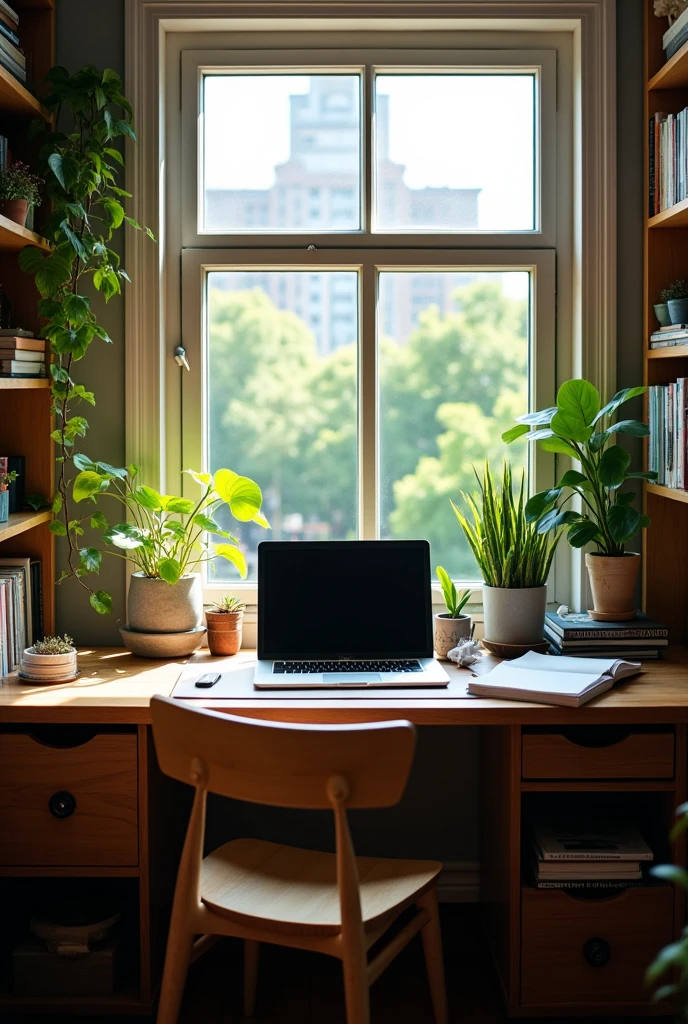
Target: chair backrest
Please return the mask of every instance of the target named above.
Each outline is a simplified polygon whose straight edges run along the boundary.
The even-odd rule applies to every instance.
[[[332,800],[328,793],[328,780],[337,776],[346,779],[347,796],[345,802],[348,808],[383,807],[395,805],[403,794],[411,767],[415,746],[415,728],[410,722],[400,721],[351,725],[310,725],[263,721],[200,709],[170,698],[155,696],[151,703],[153,733],[159,764],[164,773],[180,781],[198,785],[200,770],[206,791],[255,803],[306,809],[332,808]]]

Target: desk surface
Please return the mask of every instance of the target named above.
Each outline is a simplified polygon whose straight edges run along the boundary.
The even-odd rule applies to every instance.
[[[670,648],[664,661],[644,663],[642,674],[625,682],[578,710],[531,703],[466,697],[466,687],[471,671],[446,665],[451,681],[446,690],[428,697],[428,691],[409,689],[403,696],[385,697],[383,690],[376,698],[349,696],[288,697],[256,696],[222,700],[204,699],[193,702],[201,706],[252,717],[307,722],[360,722],[403,717],[419,725],[548,725],[610,723],[688,723],[688,648]],[[80,678],[73,683],[34,687],[10,675],[0,686],[0,723],[61,723],[137,724],[150,722],[149,701],[154,694],[169,695],[187,659],[164,661],[137,658],[122,648],[98,648],[79,651]],[[201,671],[214,662],[206,651],[193,656]],[[256,652],[241,651],[236,664],[251,664]],[[493,667],[497,660],[487,657],[478,666],[481,673]]]

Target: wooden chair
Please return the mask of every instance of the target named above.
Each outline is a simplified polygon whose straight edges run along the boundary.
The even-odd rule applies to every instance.
[[[188,966],[222,935],[244,939],[244,1014],[254,1014],[260,941],[330,954],[342,960],[348,1024],[369,1024],[369,987],[417,932],[421,931],[436,1023],[448,1024],[441,940],[435,884],[441,865],[436,862],[355,857],[347,820],[347,808],[376,808],[396,805],[404,791],[414,754],[415,729],[405,721],[336,726],[311,726],[257,721],[194,708],[157,695],[151,705],[155,745],[162,772],[196,789],[181,859],[174,898],[157,1024],[176,1024]],[[234,840],[203,858],[206,799],[208,792],[272,806],[334,810],[337,854],[325,854],[257,840]],[[369,963],[366,954],[404,910],[415,904],[415,913]]]

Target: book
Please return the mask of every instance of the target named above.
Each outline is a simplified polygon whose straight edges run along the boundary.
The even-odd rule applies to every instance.
[[[539,879],[535,875],[534,880],[535,887],[539,889],[572,889],[578,891],[598,893],[602,898],[606,892],[642,886],[643,882],[642,877],[637,879],[607,879],[597,880],[593,879],[543,880]]]
[[[564,617],[552,612],[547,612],[545,625],[548,630],[568,641],[581,640],[605,640],[638,639],[649,640],[668,638],[668,628],[663,624],[650,618],[642,612],[638,612],[635,619],[617,623],[596,621],[587,613],[578,613]]]
[[[16,63],[16,64],[25,69],[26,67],[26,60],[25,56],[21,50],[7,39],[4,35],[0,33],[0,48],[12,58]]]
[[[649,640],[645,638],[609,638],[605,639],[599,638],[573,639],[563,638],[551,630],[545,625],[545,635],[554,644],[564,650],[586,649],[591,650],[613,646],[631,653],[634,648],[644,649],[664,647],[668,646],[668,638],[656,638]]]
[[[606,648],[591,648],[568,650],[563,650],[551,642],[549,652],[553,656],[559,657],[563,656],[577,658],[598,658],[603,657],[613,659],[622,659],[626,657],[632,657],[634,661],[660,660],[662,652],[658,649],[646,648],[634,648],[630,651],[626,649]]]
[[[0,328],[0,338],[5,337],[9,337],[29,339],[34,339],[34,334],[33,332],[25,330],[21,328],[13,327],[7,328]],[[46,341],[41,341],[44,346]],[[42,339],[35,339],[37,341]]]
[[[637,869],[639,862],[653,861],[653,853],[636,827],[628,822],[608,816],[602,817],[568,817],[564,819],[537,820],[531,821],[531,837],[541,862],[556,862],[583,861],[598,867],[600,861],[631,863]]]
[[[654,334],[671,334],[678,331],[683,332],[688,332],[688,324],[679,323],[677,324],[672,324],[665,326],[660,326]]]
[[[638,880],[642,879],[642,871],[636,861],[636,864],[608,870],[595,863],[587,865],[572,861],[564,864],[550,865],[545,866],[540,862],[532,868],[536,881],[566,881],[587,880],[600,882],[605,881],[617,881]]]
[[[19,24],[19,16],[15,10],[4,0],[0,0],[0,13],[2,13],[13,22],[17,25]]]
[[[19,64],[0,46],[0,64],[4,67],[18,80],[23,84],[25,84],[27,79],[26,73],[26,69]]]
[[[19,36],[9,26],[6,22],[0,19],[0,34],[6,38],[16,46],[18,46],[20,42]]]
[[[641,670],[640,663],[622,660],[602,659],[577,659],[563,656],[555,658],[531,651],[517,659],[503,662],[486,675],[471,678],[467,687],[469,693],[478,696],[535,702],[573,707],[578,707],[612,687],[616,681],[635,675]]]
[[[0,360],[11,360],[29,363],[43,363],[45,360],[45,353],[36,351],[30,351],[22,349],[16,349],[6,348],[0,343]]]
[[[46,377],[45,365],[43,362],[39,363],[31,363],[15,360],[2,360],[0,363],[0,368],[4,374],[40,377]]]
[[[26,646],[30,646],[34,640],[32,606],[33,602],[32,589],[31,558],[8,557],[3,555],[0,558],[0,573],[8,569],[16,569],[21,572],[22,604],[22,615],[26,640]]]

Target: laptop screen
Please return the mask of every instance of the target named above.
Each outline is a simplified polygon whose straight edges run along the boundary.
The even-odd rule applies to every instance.
[[[258,545],[258,658],[268,659],[432,657],[431,587],[429,545],[420,541],[263,542]]]

